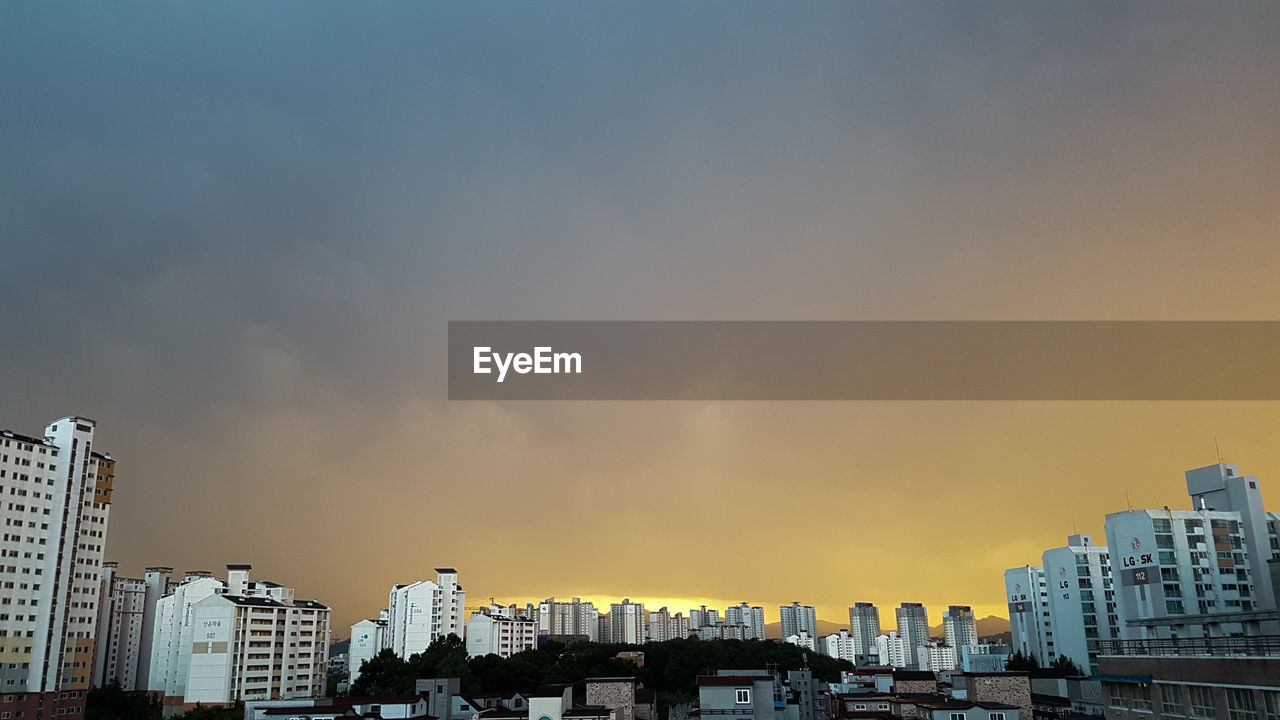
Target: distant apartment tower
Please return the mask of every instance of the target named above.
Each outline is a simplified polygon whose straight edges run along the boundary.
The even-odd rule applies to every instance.
[[[388,645],[399,657],[406,658],[423,651],[437,639],[453,634],[461,638],[465,635],[465,592],[458,582],[458,572],[452,568],[436,568],[436,581],[420,581],[396,586],[390,591],[387,612],[388,627],[387,631]]]
[[[105,561],[102,566],[100,576],[98,635],[95,650],[93,685],[98,688],[117,683],[123,690],[132,691],[146,688],[139,685],[139,662],[143,640],[144,615],[147,611],[146,598],[146,584],[143,580],[117,576],[118,563]]]
[[[571,602],[558,602],[552,597],[539,604],[537,610],[538,628],[540,635],[557,636],[577,636],[592,641],[597,641],[601,639],[600,633],[599,612],[591,602],[584,602],[574,597]]]
[[[0,430],[0,515],[4,516],[0,550],[8,563],[0,567],[0,647],[0,716],[32,718],[82,714],[94,667],[94,647],[97,634],[101,568],[115,473],[115,460],[94,448],[96,421],[80,417],[64,417],[49,424],[39,438]]]
[[[688,618],[684,617],[682,613],[670,614],[667,608],[663,607],[657,611],[649,612],[646,628],[646,639],[656,642],[662,642],[674,639],[683,639],[689,636],[690,629]]]
[[[854,606],[849,608],[850,622],[850,632],[853,642],[855,655],[870,656],[877,653],[876,639],[882,634],[878,609],[874,604],[866,602],[856,602]]]
[[[158,602],[151,689],[163,694],[163,704],[172,711],[193,709],[197,704],[226,706],[242,701],[323,697],[325,693],[330,631],[330,608],[316,601],[296,599],[294,590],[274,583],[249,580],[250,565],[228,565],[225,583],[204,573],[188,573],[188,580]]]
[[[722,624],[718,609],[710,609],[704,605],[696,609],[691,609],[689,615],[690,625],[693,630],[697,631],[704,627],[718,626]]]
[[[1118,639],[1121,633],[1114,592],[1112,570],[1108,548],[1094,546],[1092,536],[1076,534],[1068,537],[1068,546],[1048,550],[1043,554],[1042,563],[1047,584],[1049,617],[1056,657],[1047,657],[1046,662],[1053,662],[1058,657],[1068,657],[1086,672],[1097,672],[1098,641],[1104,639]]]
[[[363,619],[352,625],[348,655],[349,682],[354,683],[359,677],[365,662],[371,660],[387,646],[387,610],[381,610],[379,619]]]
[[[907,603],[903,602],[896,611],[898,635],[906,644],[908,666],[915,667],[918,662],[918,648],[923,645],[927,645],[931,640],[927,613],[927,609],[920,603]]]
[[[967,646],[978,646],[978,636],[976,618],[970,606],[949,606],[943,617],[945,640],[948,645],[957,649]]]
[[[818,642],[817,651],[827,656],[855,663],[859,662],[859,656],[855,639],[849,631],[842,628],[839,632],[821,637]]]
[[[746,639],[765,640],[765,623],[763,606],[750,606],[746,601],[741,604],[727,608],[725,612],[725,625],[741,625],[746,627]]]
[[[466,646],[469,657],[479,657],[492,654],[505,659],[524,651],[534,649],[537,643],[537,621],[512,607],[506,608],[494,605],[474,613],[468,621],[466,631]]]
[[[813,606],[802,605],[798,602],[793,602],[790,606],[780,606],[781,628],[781,634],[785,638],[805,632],[812,638],[818,638],[816,612]]]
[[[896,668],[907,668],[914,665],[913,654],[909,649],[906,638],[901,637],[897,631],[891,631],[890,633],[879,635],[876,641],[877,653],[879,657],[879,664]]]
[[[1048,666],[1056,656],[1053,640],[1046,582],[1042,566],[1027,566],[1005,571],[1005,583],[1011,627],[1011,644],[1015,653],[1034,658],[1042,666]]]
[[[629,644],[643,644],[645,640],[645,622],[647,618],[643,604],[633,603],[628,598],[619,603],[613,603],[609,612],[610,634],[610,641],[614,643]]]

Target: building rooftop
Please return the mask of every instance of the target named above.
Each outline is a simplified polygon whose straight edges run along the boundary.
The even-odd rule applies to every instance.
[[[767,675],[703,675],[697,677],[697,685],[702,686],[728,686],[749,685],[759,681],[767,681],[772,682],[772,678]]]

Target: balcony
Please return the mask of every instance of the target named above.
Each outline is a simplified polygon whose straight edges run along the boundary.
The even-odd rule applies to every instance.
[[[1098,656],[1231,657],[1280,657],[1280,636],[1254,636],[1249,637],[1191,638],[1132,640],[1099,640],[1098,645]]]

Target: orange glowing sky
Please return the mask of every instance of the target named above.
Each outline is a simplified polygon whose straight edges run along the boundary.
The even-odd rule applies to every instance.
[[[925,602],[935,624],[948,603],[1004,615],[1003,570],[1033,562],[1076,529],[1102,537],[1104,514],[1126,507],[1187,506],[1182,471],[1214,462],[1215,435],[1226,458],[1280,494],[1280,404],[1272,402],[448,403],[444,379],[446,322],[465,319],[1280,319],[1280,135],[1280,3],[1119,3],[812,4],[349,6],[166,6],[135,12],[12,5],[0,9],[0,66],[12,69],[0,113],[0,307],[5,307],[0,426],[31,434],[66,413],[98,419],[100,444],[120,460],[106,554],[131,575],[150,565],[216,570],[235,562],[335,607],[335,638],[385,605],[388,588],[455,566],[472,602],[636,598],[677,611],[751,601],[776,623],[778,606],[797,599],[840,621],[853,601],[877,602],[887,628],[900,601]]]

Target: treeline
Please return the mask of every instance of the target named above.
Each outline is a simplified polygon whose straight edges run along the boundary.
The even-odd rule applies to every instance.
[[[526,691],[548,684],[577,682],[587,677],[634,676],[646,687],[658,692],[660,714],[671,704],[697,699],[696,677],[723,669],[760,670],[773,666],[782,671],[800,669],[807,664],[819,681],[838,682],[840,671],[854,669],[851,663],[811,652],[794,645],[773,641],[704,640],[684,639],[641,645],[604,644],[587,642],[564,645],[553,641],[503,660],[496,655],[468,658],[464,642],[453,635],[436,641],[422,653],[403,660],[387,649],[367,663],[351,691],[352,696],[413,693],[418,678],[459,677],[463,694],[494,691]],[[644,651],[644,667],[614,657],[621,651]]]
[[[124,692],[117,683],[104,687],[91,690],[86,698],[85,720],[162,720],[162,705],[160,699],[141,692]],[[174,716],[168,720],[243,720],[245,712],[242,703],[230,708],[198,707],[179,715]]]

